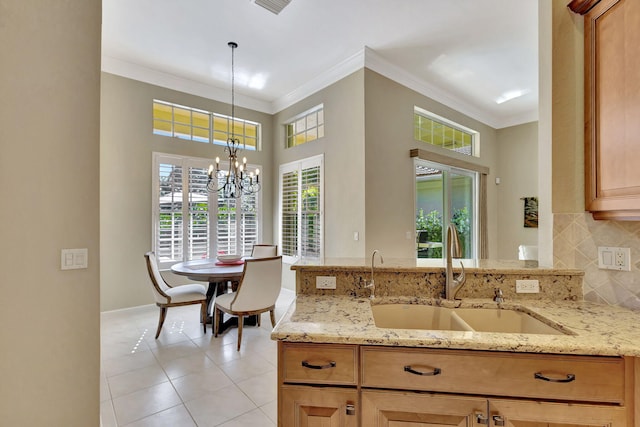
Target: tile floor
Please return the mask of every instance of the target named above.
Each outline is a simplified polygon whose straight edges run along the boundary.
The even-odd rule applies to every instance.
[[[170,307],[159,339],[154,339],[159,310],[155,305],[114,312],[103,313],[101,319],[101,418],[103,427],[211,427],[215,426],[234,427],[268,427],[277,425],[277,359],[276,342],[270,339],[271,325],[268,313],[263,313],[261,327],[244,327],[241,352],[236,352],[237,330],[233,328],[214,339],[208,324],[206,336],[199,322],[199,306]],[[276,320],[284,314],[295,296],[293,291],[283,289],[276,305]]]

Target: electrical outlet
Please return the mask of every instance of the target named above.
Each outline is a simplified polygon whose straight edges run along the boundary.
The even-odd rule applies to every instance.
[[[336,289],[336,277],[334,276],[316,276],[316,288],[319,289]]]
[[[540,291],[539,284],[539,280],[533,280],[530,279],[526,280],[516,280],[516,293],[539,293]]]
[[[624,271],[630,271],[630,248],[614,247],[598,247],[598,267],[601,269],[606,269]]]

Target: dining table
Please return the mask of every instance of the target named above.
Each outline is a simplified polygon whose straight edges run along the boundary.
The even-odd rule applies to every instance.
[[[236,287],[242,277],[244,268],[244,261],[251,257],[243,257],[241,260],[233,262],[222,262],[215,258],[210,258],[180,262],[171,266],[171,270],[174,274],[185,276],[194,281],[208,282],[208,286],[206,295],[207,299],[207,322],[213,324],[212,314],[213,314],[212,306],[215,302],[215,297],[227,292],[231,282],[232,288]],[[219,333],[229,328],[237,325],[237,317],[231,316],[226,320],[224,320],[224,313],[220,312],[219,327]],[[257,325],[257,316],[246,316],[244,320],[244,325],[253,326]]]

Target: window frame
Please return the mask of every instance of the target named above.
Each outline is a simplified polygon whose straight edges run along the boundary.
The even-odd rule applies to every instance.
[[[438,115],[420,107],[414,105],[413,124],[414,140],[421,143],[427,144],[433,147],[438,147],[449,152],[455,152],[467,156],[478,158],[480,157],[480,133],[477,131],[462,125],[446,118]],[[416,116],[420,116],[447,127],[470,135],[471,139],[471,154],[470,154],[440,145],[433,144],[424,140],[416,138]]]
[[[320,259],[324,258],[324,232],[325,228],[324,217],[324,154],[314,156],[280,165],[278,177],[278,189],[279,200],[278,204],[279,246],[281,249],[284,263],[292,264],[301,259]],[[318,236],[318,257],[306,257],[302,255],[302,249],[304,245],[302,233],[302,203],[300,203],[302,190],[302,171],[318,167],[319,175],[317,183],[319,190],[319,226],[320,230]],[[297,246],[295,255],[290,255],[286,254],[286,248],[284,244],[283,229],[283,208],[284,196],[283,175],[292,172],[298,172],[297,193],[297,211],[296,215],[297,225],[297,237],[296,235]]]
[[[231,134],[231,127],[242,129],[242,133],[233,133],[240,140],[242,148],[249,151],[261,151],[262,138],[261,135],[262,127],[261,123],[236,117],[235,118],[226,115],[156,99],[152,101],[152,133],[156,135],[201,143],[209,143],[219,146],[226,146],[226,142]],[[171,108],[171,120],[166,120],[155,116],[156,108],[156,104],[166,106]],[[177,109],[184,110],[190,113],[190,123],[176,122],[175,111]],[[194,113],[208,116],[208,127],[199,126],[195,125],[193,117]],[[156,128],[156,121],[168,124],[171,129],[170,131],[162,130]],[[207,139],[195,135],[194,129],[199,129],[206,130],[208,134]],[[189,127],[190,131],[188,138],[186,132],[180,133],[176,133],[176,126]],[[226,121],[226,129],[220,129],[215,126],[216,120],[221,120]],[[248,127],[255,127],[255,137],[248,132]],[[255,145],[246,145],[247,140],[255,140]],[[221,135],[225,136],[222,138],[216,138]]]
[[[189,196],[191,192],[189,188],[189,168],[196,167],[206,171],[211,163],[209,159],[190,156],[179,155],[157,152],[152,152],[152,198],[151,202],[152,222],[152,250],[159,256],[160,224],[160,164],[179,165],[182,169],[182,203],[181,207],[182,217],[182,254],[180,259],[163,260],[158,256],[159,268],[165,269],[176,263],[189,260],[188,220],[189,216]],[[207,205],[208,225],[207,250],[208,258],[215,258],[219,251],[218,227],[219,199],[216,192],[207,192]],[[262,191],[254,195],[256,208],[256,224],[255,241],[245,245],[243,255],[249,255],[253,244],[262,240]],[[243,240],[242,229],[242,215],[238,215],[236,210],[235,223],[235,242],[236,248],[241,248]],[[249,165],[253,168],[262,166],[258,165]],[[185,187],[188,191],[184,191]]]
[[[323,102],[285,121],[284,126],[284,134],[285,138],[284,143],[284,148],[287,149],[293,148],[314,141],[316,141],[325,136],[325,127],[324,106]],[[300,131],[295,131],[300,120],[305,120],[305,127]],[[316,121],[314,126],[308,126],[308,122],[312,116],[315,116]],[[309,131],[315,129],[317,135],[313,138],[309,138]],[[303,142],[295,143],[298,136],[304,134]],[[291,134],[290,129],[295,129]],[[289,141],[295,141],[292,143]],[[320,118],[322,119],[320,123]]]

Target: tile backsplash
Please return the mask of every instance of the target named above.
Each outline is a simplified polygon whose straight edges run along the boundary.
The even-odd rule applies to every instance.
[[[573,214],[554,214],[553,238],[554,262],[554,268],[576,268],[584,271],[583,290],[585,300],[610,304],[640,310],[640,221],[622,221],[594,220],[590,214],[585,212]],[[597,246],[604,246],[627,247],[631,249],[631,272],[624,271],[602,270],[598,268]]]

